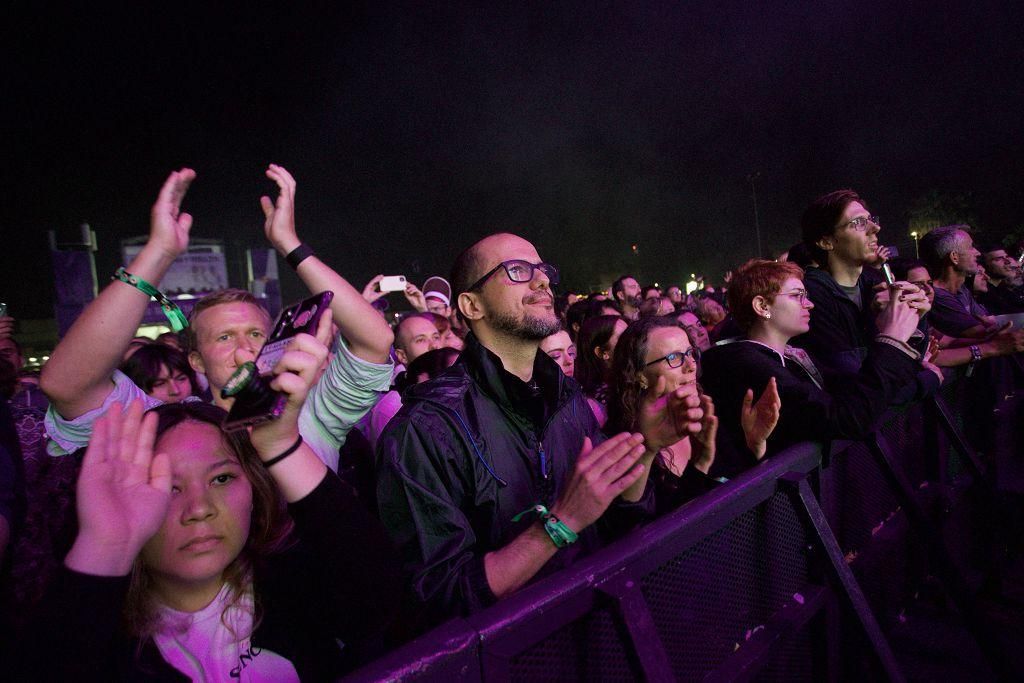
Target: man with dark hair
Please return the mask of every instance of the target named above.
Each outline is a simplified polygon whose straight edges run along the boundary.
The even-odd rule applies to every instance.
[[[879,227],[878,217],[869,214],[866,204],[856,192],[847,188],[818,197],[802,214],[801,227],[803,241],[820,267],[807,269],[804,283],[813,304],[809,332],[793,339],[793,344],[804,348],[811,353],[819,369],[827,376],[851,375],[858,371],[870,343],[877,335],[873,305],[879,306],[889,296],[880,273],[863,267],[877,256]],[[927,297],[915,286],[901,281],[900,292],[923,315],[929,308]],[[933,373],[925,371],[931,377],[923,380],[932,384],[935,380]]]
[[[606,531],[627,529],[651,509],[647,481],[650,464],[658,450],[699,429],[701,414],[695,383],[663,396],[653,390],[642,406],[641,432],[604,439],[582,392],[539,347],[541,340],[559,329],[551,287],[558,282],[558,270],[541,260],[532,243],[506,232],[482,239],[457,257],[451,279],[457,307],[470,328],[460,360],[442,376],[411,388],[404,396],[404,406],[385,429],[378,445],[378,501],[381,518],[402,552],[416,597],[425,604],[433,621],[475,611],[515,591],[541,573],[550,573],[602,544],[596,522]]]
[[[978,301],[991,313],[995,315],[1019,313],[1024,311],[1024,289],[1014,286],[1013,281],[1015,270],[1016,260],[1007,254],[1005,248],[997,244],[986,244],[981,249],[986,275],[989,284],[987,292],[977,297]]]
[[[639,318],[639,308],[642,301],[641,289],[635,277],[628,275],[623,275],[613,282],[611,289],[613,299],[620,309],[622,316],[631,321]]]

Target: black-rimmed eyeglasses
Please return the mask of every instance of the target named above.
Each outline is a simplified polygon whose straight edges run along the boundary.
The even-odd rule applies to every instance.
[[[686,358],[693,358],[696,362],[696,356],[695,347],[692,347],[684,352],[674,352],[662,357],[646,363],[643,367],[648,367],[658,362],[665,361],[670,368],[680,368],[685,362]]]
[[[500,263],[485,274],[469,287],[465,291],[473,291],[482,286],[490,277],[503,268],[511,282],[523,283],[532,281],[536,270],[540,270],[548,279],[551,285],[557,285],[559,281],[559,274],[556,267],[547,263],[534,264],[524,260],[514,259]]]

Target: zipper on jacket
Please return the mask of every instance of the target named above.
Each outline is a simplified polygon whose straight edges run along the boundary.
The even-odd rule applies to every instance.
[[[538,452],[542,477],[546,480],[550,477],[550,464],[545,453],[542,441],[538,440]]]

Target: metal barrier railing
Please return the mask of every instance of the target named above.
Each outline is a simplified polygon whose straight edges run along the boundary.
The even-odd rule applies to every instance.
[[[935,489],[952,485],[988,486],[978,458],[962,437],[948,405],[940,398],[897,411],[868,441],[835,443],[824,457],[819,444],[803,443],[768,459],[755,468],[557,574],[540,581],[480,613],[445,624],[352,674],[347,680],[541,681],[592,680],[836,680],[849,674],[850,662],[895,681],[903,677],[875,614],[884,615],[884,596],[906,590],[924,563],[943,580],[975,639],[998,672],[1006,672],[1001,653],[984,641],[990,634],[984,621],[972,608],[974,585],[962,562],[946,543],[922,482],[932,482]]]

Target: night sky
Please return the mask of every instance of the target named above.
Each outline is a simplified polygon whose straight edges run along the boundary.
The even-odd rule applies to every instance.
[[[799,213],[813,196],[841,187],[856,187],[883,219],[882,243],[905,244],[909,209],[929,191],[966,195],[979,225],[995,232],[1019,229],[1024,181],[1024,95],[1022,89],[1024,3],[956,2],[721,3],[699,0],[673,3],[428,3],[348,6],[313,12],[290,6],[215,8],[162,3],[160,9],[72,10],[15,3],[5,18],[3,96],[5,201],[0,204],[0,297],[19,318],[52,316],[52,274],[44,235],[52,228],[69,237],[83,220],[98,232],[101,286],[117,264],[119,239],[146,233],[149,207],[168,171],[187,164],[199,173],[184,207],[196,217],[193,235],[264,246],[258,196],[276,189],[262,174],[268,162],[281,163],[297,176],[299,234],[358,287],[377,272],[407,275],[414,283],[448,270],[454,254],[477,237],[503,228],[533,239],[543,257],[561,267],[565,284],[578,288],[606,283],[627,269],[644,281],[677,281],[695,270],[715,277],[755,252],[750,176],[754,171],[765,252],[773,254],[797,241]],[[302,294],[293,275],[286,275],[286,299]]]

